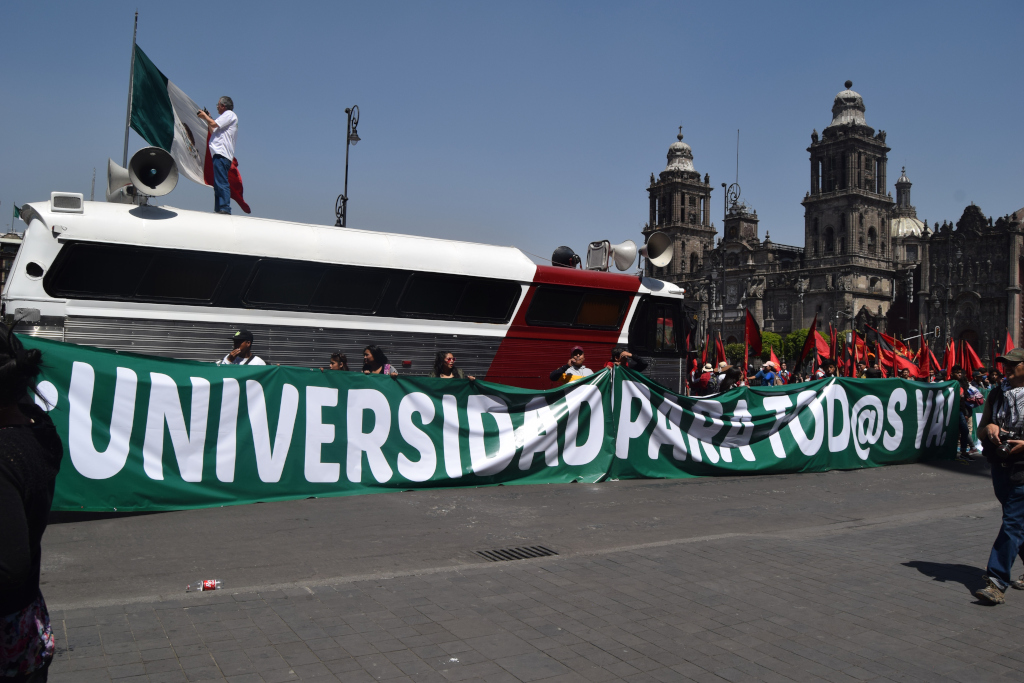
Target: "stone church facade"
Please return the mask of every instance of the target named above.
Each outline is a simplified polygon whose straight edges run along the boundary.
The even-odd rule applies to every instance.
[[[864,99],[847,84],[835,98],[830,125],[811,134],[809,187],[804,198],[804,246],[782,245],[760,237],[758,212],[741,200],[738,186],[721,186],[726,195],[724,223],[721,236],[710,218],[712,183],[695,169],[692,150],[680,133],[669,149],[666,169],[649,181],[650,213],[644,236],[660,231],[669,235],[674,245],[673,261],[662,268],[647,266],[647,274],[684,286],[699,336],[720,331],[726,343],[743,340],[744,309],[749,309],[763,329],[784,335],[818,321],[820,330],[831,322],[842,329],[872,327],[908,338],[926,329],[931,346],[936,325],[939,329],[939,348],[950,335],[971,340],[979,354],[986,354],[993,338],[1005,339],[1004,326],[1021,343],[1022,225],[1024,210],[993,222],[972,204],[955,227],[948,222],[932,231],[918,217],[910,198],[911,184],[904,169],[895,184],[896,200],[887,187],[889,149],[885,130],[876,131],[866,124]]]

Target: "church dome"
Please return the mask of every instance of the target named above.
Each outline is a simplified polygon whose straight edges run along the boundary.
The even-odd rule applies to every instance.
[[[665,171],[681,171],[696,172],[693,163],[693,155],[691,147],[687,144],[683,142],[683,136],[681,132],[677,135],[677,142],[671,144],[667,154],[667,159],[668,163]]]
[[[892,219],[891,228],[891,234],[895,237],[920,237],[924,229],[924,223],[915,217],[907,216],[897,217]]]
[[[833,119],[828,127],[851,124],[867,126],[864,113],[865,107],[862,96],[858,93],[852,90],[852,81],[847,80],[845,84],[845,89],[836,95],[832,109]]]
[[[905,165],[902,169],[900,178],[896,182],[896,186],[903,185],[911,185],[911,182],[906,175]]]

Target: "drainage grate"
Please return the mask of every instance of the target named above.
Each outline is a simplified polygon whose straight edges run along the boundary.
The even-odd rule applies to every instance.
[[[542,546],[531,546],[529,547],[523,547],[481,551],[475,551],[481,556],[491,561],[509,561],[556,555],[559,553]]]

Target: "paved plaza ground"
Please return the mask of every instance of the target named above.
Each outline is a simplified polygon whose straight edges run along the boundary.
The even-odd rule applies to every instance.
[[[1024,618],[1024,592],[1009,592],[1006,605],[987,608],[973,598],[1000,521],[984,462],[968,466],[911,465],[853,472],[677,481],[650,481],[426,491],[118,517],[57,515],[44,540],[44,589],[59,643],[50,681],[547,681],[1018,681],[1024,679],[1024,652],[1019,635]],[[485,562],[476,550],[543,544],[559,555],[511,562]],[[224,591],[185,594],[185,583],[204,578],[222,579]]]

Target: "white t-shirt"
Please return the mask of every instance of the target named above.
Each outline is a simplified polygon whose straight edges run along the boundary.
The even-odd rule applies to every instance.
[[[216,364],[221,365],[238,364],[243,365],[252,365],[256,366],[261,365],[266,365],[265,361],[257,356],[253,355],[247,358],[239,360],[238,362],[234,362],[228,353],[221,361]]]
[[[223,156],[230,160],[234,159],[235,146],[238,124],[238,118],[232,110],[227,110],[214,120],[218,126],[212,133],[209,144],[210,154]]]

